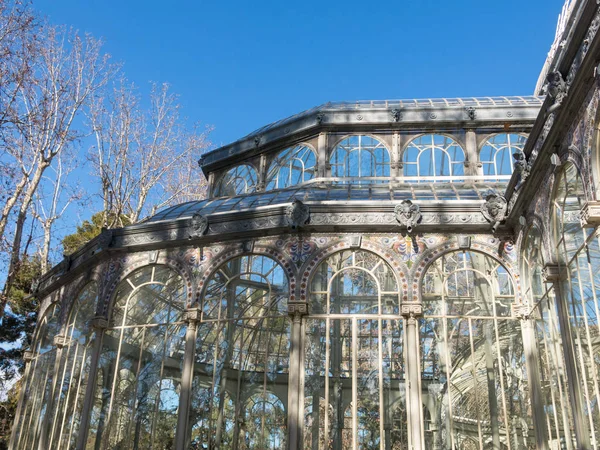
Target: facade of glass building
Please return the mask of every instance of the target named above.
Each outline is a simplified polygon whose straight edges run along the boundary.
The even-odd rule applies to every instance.
[[[329,103],[272,124],[204,156],[200,163],[210,185],[208,199],[170,207],[138,225],[106,231],[43,276],[36,293],[42,305],[28,359],[10,449],[240,449],[342,450],[501,449],[600,449],[600,211],[599,190],[600,11],[596,1],[568,1],[534,96]]]

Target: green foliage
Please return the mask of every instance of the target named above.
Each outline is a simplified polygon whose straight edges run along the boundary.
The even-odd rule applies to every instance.
[[[91,240],[100,234],[104,225],[104,212],[98,212],[92,216],[91,221],[85,220],[82,224],[77,226],[77,231],[74,233],[66,236],[62,241],[64,252],[64,254],[72,254]],[[125,216],[121,215],[120,220],[124,225],[128,225],[129,221]],[[109,223],[114,222],[115,214],[110,213],[108,220]]]
[[[0,328],[0,390],[7,395],[6,400],[0,402],[0,450],[7,446],[15,413],[21,385],[20,381],[14,381],[21,376],[24,368],[23,353],[29,347],[36,322],[39,305],[36,299],[30,295],[32,291],[32,285],[41,275],[41,261],[39,256],[31,256],[25,255],[16,274],[15,281],[8,294],[8,307],[5,311]]]

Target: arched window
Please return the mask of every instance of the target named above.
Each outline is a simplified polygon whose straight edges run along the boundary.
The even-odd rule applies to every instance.
[[[575,354],[575,365],[581,391],[584,415],[593,447],[597,447],[600,441],[600,347],[597,343],[600,332],[600,248],[595,228],[582,228],[580,220],[581,209],[586,200],[581,177],[573,164],[568,163],[557,177],[553,199],[553,228],[559,265],[568,278],[567,282],[563,283],[563,294],[567,300],[570,325]]]
[[[258,180],[258,176],[255,169],[250,164],[241,164],[227,171],[222,177],[215,192],[215,197],[232,196],[243,194],[247,194],[255,192]]]
[[[317,267],[310,286],[310,314],[305,325],[304,366],[304,407],[305,415],[304,430],[305,444],[309,436],[313,444],[309,448],[327,448],[328,442],[339,442],[342,450],[357,448],[401,448],[409,443],[396,440],[406,436],[406,418],[396,420],[395,410],[405,411],[397,406],[404,403],[405,395],[402,324],[399,314],[399,288],[392,268],[376,254],[360,250],[347,250],[330,256]]]
[[[80,425],[79,421],[83,404],[89,372],[89,366],[92,349],[91,344],[92,331],[90,323],[96,312],[97,300],[97,283],[91,282],[83,289],[76,298],[70,312],[63,340],[63,346],[60,359],[58,363],[58,377],[55,398],[53,405],[53,414],[48,434],[50,448],[73,448],[76,442]]]
[[[38,325],[37,335],[32,346],[33,360],[29,362],[30,366],[28,378],[25,382],[23,399],[26,399],[22,409],[18,424],[15,428],[14,444],[16,449],[28,450],[32,448],[37,448],[42,432],[42,428],[47,415],[50,421],[52,413],[50,409],[56,356],[56,347],[54,339],[59,333],[60,328],[59,319],[59,312],[57,307],[54,303],[47,310]]]
[[[525,449],[534,444],[528,436],[531,425],[528,389],[520,323],[510,314],[515,295],[511,277],[504,267],[489,256],[469,251],[460,251],[441,256],[432,263],[425,274],[421,288],[424,313],[424,317],[419,320],[422,369],[422,390],[428,393],[425,416],[430,415],[430,430],[426,435],[426,448],[471,448],[468,443],[474,439],[478,444],[474,448],[486,448],[490,442],[494,448],[504,448],[509,438],[523,443]]]
[[[486,140],[479,153],[479,158],[483,168],[483,175],[488,176],[511,175],[513,171],[513,153],[518,152],[522,152],[527,139],[525,136],[517,134],[496,134]]]
[[[403,156],[404,177],[445,177],[460,176],[464,175],[464,162],[465,158],[463,149],[452,139],[444,135],[429,134],[417,137],[410,142],[404,151]],[[429,182],[434,181],[444,181],[444,179],[438,180],[436,178],[424,180]]]
[[[284,188],[302,183],[311,179],[315,176],[316,156],[314,152],[309,146],[302,145],[288,148],[279,153],[274,159],[269,168],[267,176],[267,190],[279,189]]]
[[[289,365],[290,329],[287,308],[289,289],[287,277],[279,264],[266,256],[250,255],[235,258],[224,264],[209,279],[201,304],[201,319],[197,333],[191,407],[188,426],[192,448],[216,448],[275,449],[286,448],[286,429]]]
[[[88,448],[139,448],[156,449],[171,448],[173,444],[179,403],[179,390],[185,342],[185,328],[182,322],[186,296],[185,284],[181,276],[167,266],[153,265],[136,270],[118,285],[112,309],[111,326],[104,333],[98,372],[95,407],[91,418]]]
[[[553,290],[547,288],[543,281],[542,272],[544,265],[542,235],[537,226],[533,226],[529,230],[522,245],[521,264],[521,281],[523,286],[525,300],[533,309],[531,316],[535,319],[535,334],[538,356],[542,394],[546,424],[550,440],[554,442],[565,442],[570,441],[572,448],[576,448],[572,411],[565,371],[564,349],[561,336],[557,305]]]
[[[390,176],[390,158],[389,153],[385,145],[379,140],[370,136],[360,135],[354,135],[346,138],[339,143],[337,145],[331,154],[330,160],[332,177],[386,177]]]

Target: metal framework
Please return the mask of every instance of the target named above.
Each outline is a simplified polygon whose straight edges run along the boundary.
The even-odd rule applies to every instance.
[[[451,450],[596,449],[600,443],[600,212],[598,166],[600,85],[595,81],[600,50],[598,2],[583,1],[569,4],[569,21],[561,20],[561,46],[546,64],[548,96],[330,103],[263,127],[245,138],[207,154],[200,163],[210,183],[210,199],[173,206],[137,225],[106,231],[46,274],[39,283],[40,320],[29,352],[10,449],[122,449]]]

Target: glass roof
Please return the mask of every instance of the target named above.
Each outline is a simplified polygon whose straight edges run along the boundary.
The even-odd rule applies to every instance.
[[[354,109],[360,109],[364,110],[373,109],[388,109],[392,108],[405,109],[433,108],[452,107],[483,107],[506,106],[542,106],[545,97],[531,96],[499,96],[497,97],[476,97],[454,98],[420,99],[382,100],[370,100],[350,102],[329,102],[283,119],[269,124],[254,131],[240,140],[246,139],[251,136],[261,134],[271,129],[285,124],[318,111],[334,111]]]
[[[433,182],[418,182],[413,183],[389,181],[378,183],[371,180],[360,182],[354,179],[350,180],[341,179],[324,183],[322,179],[313,179],[311,182],[285,189],[227,197],[214,198],[180,204],[161,211],[144,222],[147,223],[190,218],[197,212],[204,216],[217,213],[223,213],[291,203],[295,198],[305,203],[328,202],[398,202],[406,199],[421,202],[456,201],[471,201],[484,200],[489,190],[505,192],[507,181],[483,181],[479,178],[475,180],[468,180],[465,176],[463,182],[455,181],[447,183]]]

